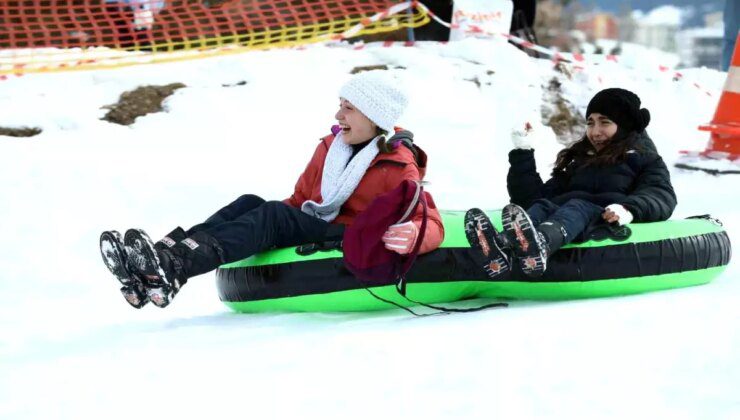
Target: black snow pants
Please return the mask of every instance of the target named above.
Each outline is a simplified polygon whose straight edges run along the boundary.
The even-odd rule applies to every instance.
[[[333,225],[321,219],[309,215],[280,201],[267,201],[255,195],[242,195],[232,203],[219,210],[204,222],[193,227],[186,232],[187,238],[192,236],[199,237],[205,235],[213,239],[220,249],[222,263],[228,263],[240,260],[269,249],[279,247],[297,246],[301,244],[321,241],[341,231],[342,225]]]
[[[584,239],[582,234],[590,224],[599,219],[604,210],[601,206],[582,199],[572,199],[567,201],[560,206],[546,199],[537,199],[527,211],[535,226],[538,227],[542,222],[549,221],[553,221],[561,223],[566,232],[563,245],[576,240],[582,241]]]

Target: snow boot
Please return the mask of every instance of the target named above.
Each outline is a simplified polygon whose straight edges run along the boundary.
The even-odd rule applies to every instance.
[[[140,309],[149,302],[146,290],[141,280],[137,275],[133,273],[128,264],[128,260],[125,250],[121,235],[118,231],[113,230],[103,232],[100,237],[100,249],[103,261],[108,269],[118,280],[123,286],[120,290],[126,302],[135,308]]]
[[[197,233],[192,236],[181,241],[169,248],[157,249],[145,232],[140,229],[129,229],[124,236],[124,242],[132,267],[139,275],[145,285],[148,297],[156,306],[164,308],[168,306],[189,278],[213,270],[223,263],[222,252],[215,239],[202,232]]]
[[[548,256],[548,245],[545,239],[540,232],[536,230],[528,214],[520,206],[513,204],[507,204],[502,211],[502,221],[505,234],[512,245],[513,252],[519,262],[520,267],[525,275],[532,277],[537,277],[542,275],[546,269],[546,264]]]
[[[157,249],[147,234],[142,229],[129,229],[124,235],[124,244],[132,270],[136,272],[143,281],[149,299],[158,307],[166,307],[185,281],[179,279],[174,265],[170,256],[169,248],[163,248]]]
[[[178,226],[176,228],[154,244],[154,249],[162,249],[171,248],[177,244],[180,241],[187,238],[187,234],[182,228]]]
[[[552,220],[548,220],[541,223],[537,228],[546,245],[546,249],[548,258],[565,244],[567,236],[567,233],[562,223]]]
[[[476,207],[467,211],[465,217],[465,231],[468,242],[473,250],[471,254],[476,264],[484,270],[490,279],[494,279],[504,273],[508,272],[510,268],[510,259],[505,251],[508,247],[508,242],[505,237],[498,232],[492,224],[490,220],[484,212]]]
[[[103,232],[100,237],[100,248],[104,263],[109,270],[118,280],[123,286],[120,290],[127,303],[138,309],[142,308],[150,301],[144,284],[137,274],[131,269],[123,242],[122,235],[117,231],[113,230]],[[186,233],[181,227],[177,227],[162,239],[153,245],[155,249],[165,249],[174,246],[178,241],[186,238]]]

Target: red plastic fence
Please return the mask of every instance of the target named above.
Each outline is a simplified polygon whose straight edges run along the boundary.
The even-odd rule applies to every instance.
[[[233,44],[249,45],[292,43],[327,33],[336,33],[346,29],[371,15],[385,10],[397,2],[388,0],[119,0],[115,3],[89,0],[59,1],[55,0],[21,0],[17,1],[0,1],[0,49],[55,47],[59,48],[104,46],[129,50],[147,50],[166,51]]]

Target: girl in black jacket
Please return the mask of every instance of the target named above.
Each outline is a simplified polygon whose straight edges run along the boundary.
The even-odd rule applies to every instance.
[[[509,270],[510,260],[507,251],[511,250],[525,275],[539,276],[545,271],[547,258],[564,245],[575,240],[585,240],[584,233],[589,226],[604,223],[621,226],[633,222],[650,222],[666,220],[670,217],[677,203],[668,170],[654,144],[645,131],[650,119],[649,110],[640,107],[640,99],[632,92],[617,87],[598,92],[590,102],[586,110],[587,122],[586,133],[582,139],[558,153],[551,178],[544,184],[536,170],[534,153],[527,141],[528,128],[523,132],[514,132],[512,138],[516,147],[509,155],[510,167],[507,179],[507,188],[512,202],[502,210],[503,236],[495,230],[481,210],[470,209],[466,216],[466,234],[477,258],[491,278]]]

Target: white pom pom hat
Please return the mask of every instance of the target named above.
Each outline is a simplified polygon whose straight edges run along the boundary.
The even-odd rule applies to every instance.
[[[384,70],[362,72],[355,75],[340,88],[339,96],[347,100],[375,124],[388,133],[392,134],[396,123],[404,111],[408,103],[408,99],[395,79]]]

